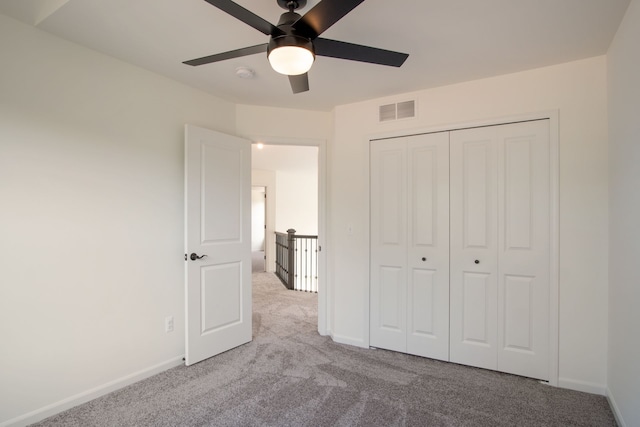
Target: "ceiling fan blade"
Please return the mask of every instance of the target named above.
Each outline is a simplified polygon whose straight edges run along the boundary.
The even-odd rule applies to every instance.
[[[288,75],[292,90],[294,94],[304,92],[309,90],[308,74],[306,73],[299,75]]]
[[[267,35],[280,35],[284,34],[281,30],[267,21],[232,1],[228,0],[204,0],[208,3],[232,16],[250,26]]]
[[[319,38],[313,41],[316,55],[377,64],[391,66],[400,67],[410,55],[407,54],[366,46],[328,39]]]
[[[183,62],[183,63],[187,65],[196,66],[225,60],[235,58],[246,56],[258,53],[262,53],[267,51],[267,46],[266,42],[265,44],[257,45],[226,52],[207,56]]]
[[[357,6],[365,0],[322,0],[301,18],[293,24],[293,28],[300,34],[312,39],[316,38]]]

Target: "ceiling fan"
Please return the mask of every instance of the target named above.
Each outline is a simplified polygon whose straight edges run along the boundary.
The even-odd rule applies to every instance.
[[[276,0],[279,6],[286,10],[281,16],[276,26],[230,0],[204,0],[212,5],[270,37],[268,43],[248,47],[186,61],[183,64],[196,66],[254,54],[266,52],[272,68],[279,73],[288,75],[293,93],[309,91],[308,74],[316,55],[383,65],[400,67],[410,55],[402,53],[318,37],[325,31],[357,6],[365,0],[322,0],[303,16],[294,11],[306,5],[307,0]]]

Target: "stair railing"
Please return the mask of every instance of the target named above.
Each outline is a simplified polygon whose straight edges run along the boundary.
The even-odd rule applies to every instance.
[[[318,237],[309,235],[296,235],[294,229],[289,229],[286,233],[276,232],[276,273],[287,289],[311,292],[317,292],[318,288]]]

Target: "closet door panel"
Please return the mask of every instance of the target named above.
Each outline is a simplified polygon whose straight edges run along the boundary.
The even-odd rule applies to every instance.
[[[550,284],[549,255],[550,251],[549,148],[549,129],[547,120],[498,126],[499,173],[498,178],[499,187],[498,211],[500,227],[498,231],[499,251],[498,306],[498,370],[545,380],[549,380],[549,288]]]
[[[451,163],[450,188],[451,251],[450,358],[453,362],[490,369],[497,368],[497,197],[497,172],[496,129],[491,127],[451,132]]]
[[[407,250],[408,282],[407,353],[448,361],[449,353],[449,134],[445,132],[408,137],[408,166],[407,170],[408,184],[407,210],[408,216],[408,246]]]
[[[406,254],[407,248],[406,181],[407,158],[406,153],[406,139],[400,138],[395,140],[371,142],[371,213],[371,226],[370,316],[370,346],[406,352],[407,284],[407,271]]]
[[[389,266],[381,265],[378,270],[379,282],[379,302],[377,310],[379,314],[379,327],[387,331],[392,332],[402,333],[404,328],[405,304],[406,295],[404,291],[404,272],[402,268],[395,266]]]

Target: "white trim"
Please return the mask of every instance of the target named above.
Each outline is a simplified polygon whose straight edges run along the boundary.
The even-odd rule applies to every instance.
[[[559,178],[559,110],[554,110],[545,113],[549,120],[550,165],[550,276],[549,303],[550,307],[549,332],[549,385],[558,386],[559,374],[559,302],[560,248],[560,196],[559,191],[560,187]]]
[[[102,396],[152,376],[177,366],[184,365],[183,356],[181,355],[160,363],[90,389],[30,412],[0,423],[0,427],[13,427],[26,426],[62,412],[71,408]]]
[[[446,132],[477,127],[483,127],[508,124],[526,121],[549,119],[552,120],[558,117],[559,111],[557,110],[548,110],[532,113],[528,113],[506,116],[469,121],[429,126],[423,126],[414,128],[400,129],[386,132],[374,133],[370,134],[365,138],[367,143],[372,140],[384,139],[439,132]]]
[[[624,420],[622,416],[621,412],[618,406],[615,401],[614,397],[610,389],[607,386],[606,391],[606,396],[615,418],[617,424],[621,427],[628,427]]]
[[[499,125],[536,120],[549,119],[550,166],[550,297],[549,304],[550,308],[549,331],[549,385],[563,387],[559,378],[559,270],[560,260],[559,221],[560,217],[559,205],[559,109],[529,113],[457,123],[409,129],[401,129],[388,132],[369,134],[364,140],[367,161],[365,166],[368,189],[365,196],[366,205],[370,207],[370,143],[374,140],[403,137],[413,135],[440,132],[448,132],[456,130]],[[362,336],[364,344],[368,347],[370,343],[369,318],[370,286],[365,286],[365,316]],[[594,384],[584,383],[593,393],[604,394],[603,386]],[[364,221],[365,229],[370,230],[370,208]],[[370,266],[368,266],[365,276],[367,285],[370,283]],[[366,240],[367,248],[370,248],[370,233],[367,233]],[[578,382],[566,380],[569,386]]]
[[[322,249],[319,253],[318,260],[318,329],[319,335],[327,335],[330,328],[328,326],[328,314],[331,307],[330,306],[328,295],[330,294],[330,283],[327,273],[326,262],[327,258],[326,254],[328,247],[326,224],[327,200],[326,194],[327,190],[327,141],[324,139],[283,137],[250,135],[244,137],[256,143],[260,142],[269,145],[294,146],[314,146],[318,147],[318,243]]]
[[[337,343],[349,345],[362,348],[369,348],[368,342],[366,345],[363,340],[356,338],[335,334],[330,334],[332,340]]]
[[[560,377],[558,380],[558,385],[559,387],[573,390],[583,392],[606,396],[606,385],[578,380]]]
[[[366,160],[365,171],[365,181],[367,184],[367,190],[365,193],[365,204],[368,208],[366,212],[366,216],[363,220],[363,229],[367,230],[364,237],[367,253],[368,251],[366,271],[364,273],[366,286],[365,287],[365,305],[363,311],[364,320],[363,341],[364,346],[370,347],[370,315],[371,295],[370,291],[371,283],[371,279],[370,275],[371,269],[371,142],[372,138],[366,138],[363,142],[365,146],[364,148]]]
[[[318,331],[320,335],[327,335],[329,330],[328,318],[329,296],[329,282],[326,253],[329,246],[327,240],[328,237],[326,220],[327,216],[327,145],[326,140],[321,140],[318,146],[318,243],[319,247],[318,260]],[[323,284],[321,278],[324,278],[324,286],[322,291],[320,287]]]

